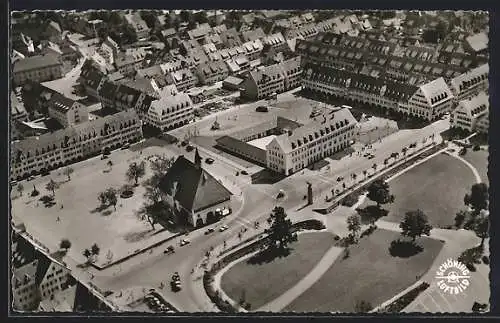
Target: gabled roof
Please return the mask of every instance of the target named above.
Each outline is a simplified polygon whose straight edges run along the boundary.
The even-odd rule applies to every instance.
[[[420,86],[420,88],[424,96],[428,100],[428,104],[432,106],[443,101],[447,99],[450,99],[454,96],[443,78],[441,77],[439,78]]]
[[[50,106],[56,110],[64,113],[71,109],[75,102],[74,100],[70,99],[59,93],[54,93],[51,98],[49,102]]]
[[[452,79],[451,78],[450,84],[455,93],[459,93],[473,85],[477,84],[480,81],[484,80],[488,78],[489,70],[489,64],[484,64],[480,66],[475,68]]]
[[[197,167],[194,163],[188,160],[183,156],[179,156],[167,173],[160,181],[159,188],[165,193],[172,196],[183,207],[188,210],[198,211],[227,200],[233,194],[209,173],[201,167]]]
[[[487,49],[488,47],[488,36],[487,34],[483,32],[484,33],[480,33],[467,37],[466,40],[467,44],[476,52],[482,51]]]
[[[458,105],[457,109],[460,109],[465,112],[471,117],[476,117],[483,114],[488,113],[489,105],[489,99],[488,95],[484,92],[480,92],[478,95],[466,100],[461,100]]]
[[[246,42],[264,38],[266,35],[260,26],[258,28],[242,32],[242,40]]]
[[[13,70],[14,73],[36,69],[53,66],[57,66],[58,65],[62,66],[62,64],[55,55],[43,55],[27,57],[23,59],[19,60],[14,63]]]

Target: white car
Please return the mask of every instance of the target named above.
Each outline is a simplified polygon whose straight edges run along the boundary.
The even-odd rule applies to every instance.
[[[219,231],[222,232],[227,230],[228,228],[228,226],[226,225],[224,225],[220,227]]]
[[[180,242],[180,246],[182,246],[186,245],[190,243],[190,241],[186,239],[182,239]]]

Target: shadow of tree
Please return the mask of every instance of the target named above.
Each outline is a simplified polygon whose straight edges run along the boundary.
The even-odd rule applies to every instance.
[[[63,257],[67,254],[67,251],[63,249],[59,250],[58,250],[52,253],[51,256],[55,258],[56,260],[61,261]]]
[[[359,215],[361,219],[362,224],[369,224],[376,221],[382,217],[386,216],[388,215],[388,211],[384,209],[380,208],[380,209],[375,205],[370,205],[364,208],[357,208],[356,210]]]
[[[154,233],[149,229],[147,230],[146,230],[138,232],[130,232],[125,235],[124,238],[125,241],[131,243],[137,242],[145,238],[152,236]]]
[[[103,211],[109,207],[111,205],[100,205],[94,209],[89,212],[93,214],[95,213],[99,213]]]
[[[266,169],[264,169],[260,171],[251,175],[251,178],[252,184],[274,184],[284,179],[285,177],[284,175],[280,174],[274,173]]]
[[[273,248],[274,249],[267,248],[263,250],[262,250],[258,253],[247,260],[247,263],[253,265],[259,265],[265,263],[269,263],[278,258],[283,258],[289,256],[291,253],[292,248],[279,249]]]
[[[393,240],[389,248],[389,252],[393,257],[408,258],[417,254],[423,251],[423,247],[419,246],[415,242],[411,241],[404,241],[399,239],[397,240]]]
[[[110,209],[106,210],[100,214],[104,215],[102,216],[109,216],[112,212],[112,210]]]

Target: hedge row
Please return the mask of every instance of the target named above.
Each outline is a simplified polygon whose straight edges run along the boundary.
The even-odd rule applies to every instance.
[[[380,310],[382,312],[397,313],[401,311],[417,298],[418,296],[430,286],[428,283],[424,282],[419,285],[405,294],[400,297],[386,307]]]

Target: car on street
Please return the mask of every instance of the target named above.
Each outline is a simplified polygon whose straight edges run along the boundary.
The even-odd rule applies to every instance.
[[[101,160],[107,159],[108,157],[108,155],[102,155],[101,158]]]
[[[194,147],[192,145],[188,145],[187,147],[186,145],[186,151],[190,152],[190,151],[194,150]]]
[[[128,143],[124,144],[121,148],[122,150],[126,150],[126,149],[130,148],[130,144]]]
[[[175,249],[174,246],[171,245],[169,246],[164,250],[164,254],[170,254],[175,253]]]
[[[205,235],[207,235],[214,232],[215,231],[214,228],[209,228],[205,231]]]
[[[371,153],[368,157],[368,159],[372,159],[376,157],[372,154]]]
[[[345,177],[340,176],[337,178],[337,182],[341,182],[344,178]]]
[[[268,112],[268,108],[265,106],[259,106],[256,108],[256,112]]]
[[[180,242],[180,246],[184,246],[190,243],[190,241],[186,239],[182,239]]]
[[[366,153],[362,156],[364,157],[368,157],[372,154],[369,153]]]
[[[206,158],[205,161],[207,164],[212,164],[214,161],[214,159],[210,158]]]
[[[228,226],[226,225],[224,225],[220,227],[219,231],[222,232],[226,231],[228,228]]]
[[[35,177],[33,176],[29,176],[27,179],[27,181],[31,181],[35,179]]]
[[[248,175],[248,172],[244,170],[242,170],[241,173],[243,175]]]

